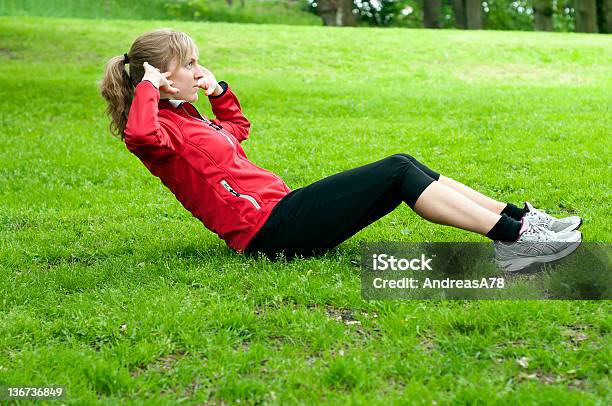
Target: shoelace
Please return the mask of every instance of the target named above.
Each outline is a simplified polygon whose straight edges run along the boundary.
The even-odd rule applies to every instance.
[[[552,232],[545,227],[546,226],[541,223],[537,221],[535,222],[530,222],[528,228],[522,234],[532,235],[536,236],[538,241],[550,241]]]
[[[533,211],[535,212],[530,212],[527,214],[536,219],[536,223],[546,227],[547,226],[551,224],[551,223],[554,219],[546,213],[542,211]]]

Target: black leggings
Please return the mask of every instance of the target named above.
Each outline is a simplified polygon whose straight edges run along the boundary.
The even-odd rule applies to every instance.
[[[440,175],[419,162],[410,155],[396,154],[376,162],[330,176],[305,187],[294,190],[285,196],[273,209],[267,221],[250,242],[245,252],[253,254],[260,252],[265,254],[271,259],[275,259],[278,253],[283,253],[288,259],[300,254],[305,257],[322,254],[338,245],[365,227],[394,210],[402,202],[406,202],[412,209],[421,194],[434,180],[438,180]]]

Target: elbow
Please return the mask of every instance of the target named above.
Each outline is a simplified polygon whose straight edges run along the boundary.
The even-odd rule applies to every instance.
[[[126,145],[131,146],[129,145],[135,146],[145,144],[151,144],[154,138],[154,134],[148,134],[144,132],[140,131],[141,132],[136,132],[130,131],[127,127],[124,133],[124,141]]]
[[[124,135],[124,140],[126,141],[130,140],[135,140],[144,136],[143,131],[139,131],[139,126],[135,125],[128,120],[128,123],[127,123],[123,133]]]
[[[137,144],[139,140],[146,136],[145,135],[138,132],[132,131],[128,126],[124,131],[124,142],[127,144]]]
[[[123,132],[123,139],[125,143],[127,143],[132,142],[130,141],[134,139],[134,134],[129,127],[126,126],[126,127]]]
[[[249,121],[246,121],[245,125],[242,127],[244,132],[246,138],[248,136],[250,132],[251,124]]]
[[[237,129],[238,139],[242,141],[248,138],[250,131],[251,123],[247,120],[244,122],[236,125]]]

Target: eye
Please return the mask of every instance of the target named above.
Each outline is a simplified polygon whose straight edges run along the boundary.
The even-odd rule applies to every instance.
[[[189,62],[187,65],[188,68],[192,67],[193,63],[194,62]]]

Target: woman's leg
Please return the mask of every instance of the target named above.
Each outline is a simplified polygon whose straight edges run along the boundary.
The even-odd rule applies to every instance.
[[[410,156],[406,154],[398,154],[413,160],[413,163],[424,172],[441,183],[460,193],[481,206],[497,214],[501,213],[507,205],[482,194],[461,183],[442,175],[437,174],[434,178],[433,171]]]
[[[334,175],[292,192],[278,203],[264,226],[249,245],[247,251],[260,251],[269,254],[284,252],[288,257],[297,254],[307,255],[322,252],[337,245],[391,211],[403,201],[424,217],[432,221],[480,233],[487,234],[501,217],[477,204],[460,193],[436,181],[441,176],[408,155],[397,154],[377,162]]]
[[[465,185],[450,178],[440,175],[439,182],[451,188],[460,193],[479,205],[499,215],[507,205],[495,200],[476,191]]]
[[[411,156],[406,154],[398,154],[409,160],[422,172],[438,182],[433,182],[429,187],[422,192],[415,204],[410,206],[422,217],[437,224],[448,225],[481,234],[485,236],[500,219],[501,207],[497,213],[488,207],[498,208],[497,202],[473,190],[468,187],[441,175],[427,167]],[[411,182],[411,178],[407,178],[406,182]]]
[[[422,217],[430,221],[440,224],[448,225],[485,235],[490,231],[499,220],[501,216],[487,209],[454,189],[449,187],[440,181],[431,184],[421,195],[414,206],[414,210]]]

